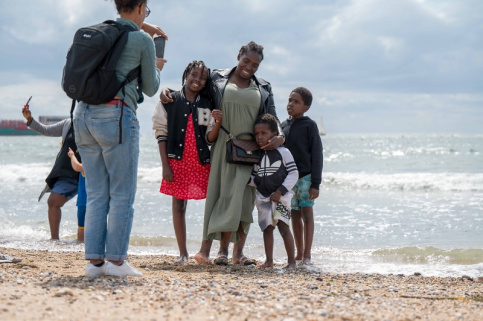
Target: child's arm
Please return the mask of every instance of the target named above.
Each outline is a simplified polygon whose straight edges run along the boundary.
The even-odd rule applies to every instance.
[[[69,156],[71,160],[71,164],[73,169],[78,172],[81,172],[83,176],[85,176],[84,173],[83,165],[78,161],[73,150],[69,147],[68,156]]]
[[[298,179],[299,174],[294,160],[292,155],[288,149],[284,148],[278,148],[282,156],[284,165],[288,173],[284,181],[280,187],[271,195],[270,200],[273,202],[279,202],[282,195],[284,195],[292,189],[296,183]]]
[[[162,164],[162,171],[163,179],[168,182],[173,182],[173,173],[168,161],[167,148],[168,132],[167,113],[165,108],[163,104],[160,102],[156,106],[152,118],[153,125],[152,128],[155,132],[155,136],[158,141],[158,146],[161,160]]]
[[[311,185],[309,191],[309,200],[315,200],[319,195],[319,188],[322,181],[323,157],[323,148],[320,136],[319,131],[315,123],[314,122],[310,133],[311,151],[311,155],[312,171],[311,176],[312,180]]]
[[[207,134],[207,140],[208,144],[212,144],[218,137],[219,131],[221,127],[222,118],[222,114],[221,110],[215,109],[211,112],[211,117],[215,120],[215,124],[212,128],[210,124]]]
[[[162,166],[162,170],[163,180],[167,181],[168,182],[172,182],[174,177],[172,169],[169,164],[168,160],[167,149],[167,141],[159,141],[158,143],[160,156],[161,158]]]

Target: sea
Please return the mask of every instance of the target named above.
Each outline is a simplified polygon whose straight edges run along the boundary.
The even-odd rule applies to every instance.
[[[305,268],[322,272],[339,273],[420,274],[424,276],[483,277],[483,134],[329,134],[322,137],[324,152],[323,182],[320,189],[320,195],[314,204],[315,232],[312,253],[313,265]],[[59,149],[60,138],[36,136],[1,136],[0,144],[0,247],[52,251],[84,251],[84,246],[75,242],[77,225],[75,198],[62,208],[61,241],[50,241],[46,199],[37,200]],[[140,137],[140,157],[134,222],[130,242],[129,253],[139,255],[178,254],[171,214],[171,197],[159,193],[161,165],[157,144],[151,134]],[[192,256],[199,250],[202,234],[204,200],[188,202],[187,215],[188,250]],[[262,233],[256,223],[251,226],[244,254],[261,261],[265,258]],[[286,262],[286,255],[280,235],[275,231],[274,259],[279,264]],[[215,241],[210,255],[215,256],[219,243]],[[256,209],[253,213],[256,222]]]

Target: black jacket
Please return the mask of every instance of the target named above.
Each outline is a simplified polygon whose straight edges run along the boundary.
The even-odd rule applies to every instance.
[[[57,156],[53,167],[46,180],[47,186],[44,190],[39,199],[39,201],[44,192],[49,192],[59,178],[64,177],[72,178],[78,180],[79,174],[72,168],[71,161],[68,155],[68,148],[70,147],[73,151],[77,151],[77,145],[76,147],[74,132],[70,118],[67,118],[59,122],[51,125],[45,125],[40,123],[34,119],[29,123],[26,124],[33,130],[44,136],[57,137],[62,136],[62,143],[61,148]],[[80,154],[76,153],[76,156],[80,162]]]
[[[265,197],[270,197],[271,194],[278,190],[284,195],[290,191],[298,181],[298,172],[293,157],[288,149],[284,147],[280,147],[274,150],[263,151],[263,156],[258,165],[255,165],[251,175],[251,179],[249,185],[255,185],[260,194]]]
[[[173,158],[180,161],[183,155],[187,124],[189,115],[192,114],[192,120],[195,133],[196,144],[200,163],[203,165],[210,162],[210,151],[206,140],[207,128],[211,119],[211,105],[209,100],[199,95],[194,103],[189,102],[185,97],[182,89],[181,91],[172,92],[173,102],[165,105],[159,103],[156,107],[152,118],[153,126],[158,143],[163,141],[167,141],[167,153],[169,158]]]
[[[225,88],[228,82],[229,77],[236,68],[236,67],[230,69],[217,69],[213,70],[211,75],[212,81],[210,95],[211,93],[212,102],[215,109],[220,109],[221,104]],[[276,117],[279,124],[279,134],[283,135],[278,118],[276,114],[276,110],[271,86],[270,83],[259,77],[253,76],[253,78],[258,86],[261,96],[259,115],[263,114],[268,113]]]
[[[79,178],[79,173],[75,171],[72,167],[71,158],[67,155],[70,147],[73,151],[77,151],[77,147],[75,141],[74,131],[72,125],[67,135],[63,141],[61,148],[57,156],[56,160],[52,169],[45,181],[48,185],[51,190],[56,182],[60,177],[69,177],[78,180]],[[79,156],[80,159],[80,153]]]
[[[299,179],[311,173],[311,188],[319,189],[322,179],[323,157],[323,148],[317,124],[307,116],[304,116],[294,121],[290,118],[282,123],[282,127],[285,134],[285,147],[289,149],[293,156],[299,173]]]

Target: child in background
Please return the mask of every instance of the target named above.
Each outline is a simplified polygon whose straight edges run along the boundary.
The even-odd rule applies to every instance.
[[[222,119],[222,114],[220,110],[212,110],[210,101],[207,97],[210,83],[210,69],[201,61],[193,61],[185,69],[182,78],[182,89],[171,94],[174,101],[164,105],[159,101],[152,116],[153,126],[158,143],[162,166],[162,173],[163,177],[160,190],[161,193],[172,196],[172,209],[173,223],[180,254],[174,264],[183,264],[187,262],[189,257],[186,245],[186,231],[185,214],[188,199],[202,199],[206,198],[210,166],[210,154],[209,145],[217,139]]]
[[[288,100],[287,111],[290,117],[282,123],[282,128],[286,138],[285,147],[289,149],[294,157],[297,167],[299,175],[299,179],[293,190],[294,194],[291,205],[292,225],[297,251],[296,260],[302,260],[302,264],[311,264],[311,250],[314,232],[313,204],[315,199],[319,197],[319,188],[322,179],[323,155],[323,151],[322,144],[318,128],[316,123],[308,117],[304,115],[310,107],[312,102],[312,95],[310,91],[303,87],[297,87],[291,92]]]
[[[273,229],[277,226],[284,242],[285,247],[288,259],[288,265],[284,268],[291,269],[296,268],[294,241],[289,227],[290,213],[290,204],[293,194],[292,189],[298,178],[298,172],[292,155],[289,150],[281,146],[274,150],[265,150],[259,164],[254,166],[249,185],[256,186],[256,205],[258,212],[258,219],[259,225],[263,233],[266,260],[264,264],[257,266],[261,268],[273,267],[273,242],[274,244]],[[268,141],[274,137],[279,135],[277,118],[270,114],[265,114],[257,117],[254,126],[254,132],[257,144],[261,147],[267,145]]]
[[[72,167],[75,171],[79,172],[79,177],[76,206],[77,206],[78,227],[77,236],[77,240],[80,244],[84,242],[84,224],[85,220],[86,208],[87,196],[85,186],[85,176],[83,166],[77,159],[73,150],[69,147],[68,155],[71,160]]]

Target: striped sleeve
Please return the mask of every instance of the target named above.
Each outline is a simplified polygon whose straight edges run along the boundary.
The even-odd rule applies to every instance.
[[[299,177],[298,171],[293,156],[288,149],[283,147],[279,147],[279,150],[282,156],[284,165],[286,167],[288,174],[284,181],[282,185],[287,190],[285,191],[281,190],[283,195],[287,192],[291,190],[297,182]]]
[[[253,165],[253,167],[249,181],[247,185],[251,186],[256,187],[256,185],[254,179],[255,178],[257,174],[259,169],[259,165]]]

